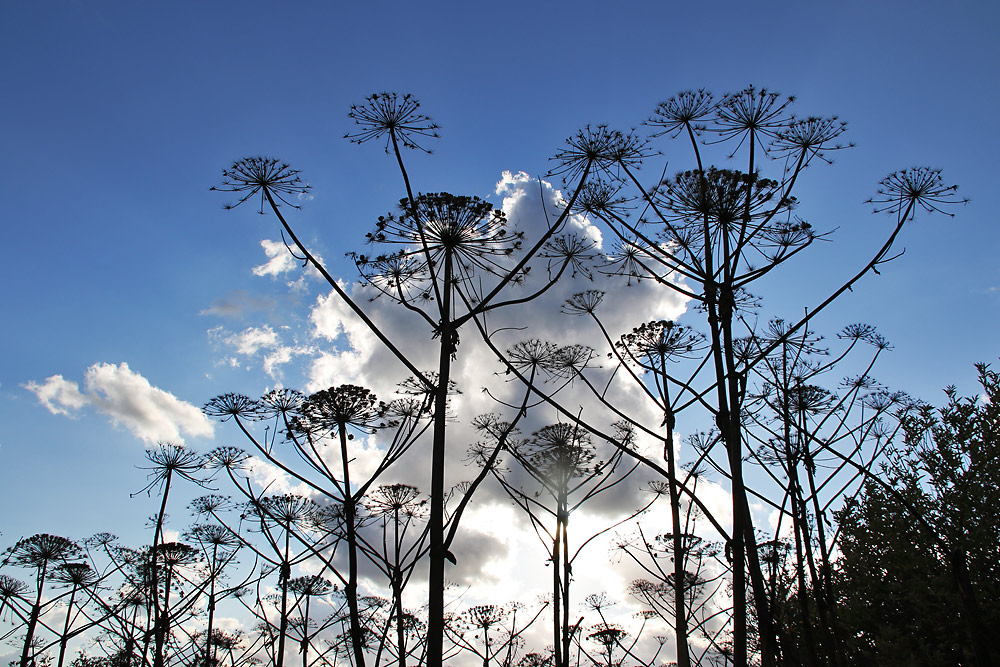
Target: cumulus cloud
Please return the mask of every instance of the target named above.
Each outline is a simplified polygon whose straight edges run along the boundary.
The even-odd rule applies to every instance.
[[[314,391],[328,387],[348,383],[358,384],[375,388],[375,376],[383,372],[399,374],[398,366],[393,369],[394,361],[386,356],[379,343],[364,323],[336,293],[332,292],[318,297],[311,311],[312,337],[321,343],[336,343],[336,348],[323,350],[312,360],[307,390]],[[379,320],[385,320],[388,327],[395,328],[395,314],[381,302],[373,302],[373,310],[378,310]],[[354,292],[362,292],[364,288],[356,287]]]
[[[125,362],[118,365],[103,363],[94,364],[85,371],[83,391],[76,382],[65,379],[62,375],[53,375],[39,383],[32,381],[25,383],[24,387],[35,394],[41,404],[54,414],[74,416],[83,408],[91,408],[108,416],[114,425],[128,429],[137,437],[147,442],[168,441],[183,444],[183,436],[212,438],[214,425],[202,414],[200,409],[153,385],[141,375],[131,370]]]
[[[375,339],[364,324],[334,292],[317,299],[310,313],[314,337],[339,344],[336,352],[326,352],[315,358],[312,377],[329,379],[330,369],[349,374],[342,382],[377,383],[387,375],[406,375],[401,365]],[[491,314],[490,323],[496,330],[507,326],[518,329],[505,337],[511,341],[529,337],[547,338],[562,343],[593,342],[593,332],[583,327],[581,321],[559,314],[565,299],[575,293],[596,287],[587,275],[566,277],[539,299]],[[558,216],[562,194],[548,182],[536,179],[523,172],[504,172],[495,188],[511,227],[525,234],[526,245],[538,238]],[[376,323],[420,368],[435,369],[437,343],[425,322],[406,309],[383,298],[372,299],[376,294],[369,288],[356,284],[345,287]],[[604,306],[607,320],[631,327],[650,319],[674,319],[685,311],[685,301],[677,295],[648,281],[630,286],[623,281],[609,281],[600,286],[609,293]],[[462,342],[455,369],[460,378],[464,373],[474,384],[483,385],[484,369],[497,367],[486,346],[476,341],[477,334],[470,323],[462,333]],[[581,216],[570,216],[567,230],[591,241],[599,254],[603,251],[601,230]],[[546,274],[546,260],[539,259],[532,263],[533,271],[525,284],[510,291],[508,298],[522,296],[539,287]],[[329,382],[316,383],[327,387]]]
[[[390,399],[409,372],[371,333],[366,326],[334,292],[317,297],[309,312],[310,335],[316,351],[309,361],[307,392],[348,383],[366,386],[385,399]],[[523,388],[503,373],[501,367],[472,324],[464,327],[452,377],[461,393],[452,398],[450,407],[456,418],[449,428],[448,485],[473,478],[477,471],[469,465],[466,448],[480,438],[468,423],[473,415],[505,409],[494,400],[516,402]],[[602,359],[607,350],[591,322],[561,314],[563,303],[573,294],[596,287],[585,271],[566,276],[539,299],[492,312],[486,321],[501,349],[526,338],[541,338],[562,345],[573,343],[594,345]],[[685,300],[651,281],[633,282],[609,280],[599,284],[607,293],[601,312],[614,337],[650,319],[676,319],[685,311]],[[430,371],[437,369],[438,342],[426,322],[414,313],[386,299],[376,297],[371,288],[356,284],[342,285],[418,368]],[[550,184],[519,172],[504,172],[495,188],[512,228],[524,233],[527,247],[559,216],[562,194]],[[591,500],[581,512],[580,525],[606,526],[627,511],[648,500],[644,482],[653,476],[640,468],[632,479]],[[502,535],[481,533],[470,535],[461,573],[451,569],[449,575],[464,579],[483,576],[489,560],[494,568],[507,558],[508,543]],[[379,483],[406,482],[427,490],[430,447],[416,447]],[[663,418],[633,386],[615,380],[607,391],[634,407],[635,416],[656,430]],[[593,395],[578,387],[566,389],[566,400],[573,410],[584,409],[595,425],[609,432],[617,417],[597,407]],[[598,259],[605,251],[601,230],[584,217],[571,216],[565,231],[590,242]],[[504,298],[518,298],[539,289],[548,277],[548,259],[536,258],[526,283],[512,288]],[[544,406],[531,413],[521,432],[529,434],[548,423],[566,419]],[[501,488],[488,482],[479,489],[476,506],[509,503]],[[594,371],[602,386],[612,380],[611,367]],[[520,529],[508,521],[503,532],[526,529],[533,536],[524,517]],[[603,559],[607,553],[597,546],[594,558]],[[470,518],[469,528],[483,525]],[[588,513],[597,518],[592,521],[582,519]],[[655,453],[657,444],[648,445]],[[486,558],[491,551],[497,558]]]
[[[56,374],[45,379],[41,384],[31,381],[27,382],[24,387],[36,395],[40,403],[52,413],[67,416],[73,416],[76,411],[88,404],[89,398],[81,393],[77,383],[67,380],[61,375]]]
[[[503,198],[500,207],[508,216],[509,220],[516,226],[538,227],[537,222],[526,217],[538,218],[539,214],[557,217],[559,213],[557,205],[561,195],[547,181],[542,181],[523,172],[504,171],[495,188],[495,193]],[[569,216],[569,230],[580,232],[598,247],[603,246],[603,235],[599,228],[588,223],[584,217],[577,215]]]
[[[390,400],[410,373],[376,338],[335,292],[317,296],[301,329],[289,333],[266,324],[234,332],[218,329],[214,335],[241,357],[274,355],[286,346],[281,340],[291,334],[308,359],[306,392],[348,383],[366,386],[384,400]],[[449,577],[462,581],[499,582],[490,573],[524,570],[523,556],[530,544],[532,557],[544,562],[544,552],[524,514],[511,508],[503,490],[489,479],[479,489],[473,511],[464,522],[454,549],[460,568],[449,568]],[[519,401],[523,387],[504,372],[472,323],[465,325],[451,375],[460,392],[449,400],[454,419],[448,429],[448,485],[472,479],[479,472],[469,462],[466,449],[480,438],[470,425],[471,417],[486,412],[511,412],[498,400],[511,404]],[[537,299],[491,312],[485,322],[500,350],[524,339],[537,338],[563,345],[574,343],[593,346],[598,365],[610,350],[592,321],[562,314],[564,300],[579,292],[596,288],[596,272],[568,274]],[[680,295],[650,281],[611,280],[602,280],[598,286],[607,293],[600,311],[612,340],[641,323],[656,319],[676,319],[685,312],[686,302]],[[437,370],[439,342],[425,320],[411,311],[375,294],[370,286],[340,284],[419,369]],[[552,185],[521,172],[503,172],[495,191],[512,229],[524,233],[527,248],[559,217],[563,195]],[[650,499],[645,482],[656,475],[640,467],[628,481],[588,501],[573,517],[582,542],[588,529],[599,530],[614,523]],[[657,431],[663,416],[641,391],[608,368],[593,367],[594,381],[614,400],[628,407],[634,417]],[[375,483],[407,482],[428,491],[431,448],[419,443]],[[602,407],[587,388],[578,382],[559,395],[573,413],[582,411],[595,426],[609,433],[618,417]],[[607,251],[601,229],[583,216],[570,216],[564,231],[588,242],[599,264]],[[520,299],[544,286],[553,260],[537,257],[523,285],[511,286],[502,299]],[[379,454],[374,440],[356,441],[352,476],[374,470]],[[526,437],[542,426],[566,419],[543,405],[530,412],[521,430]],[[273,245],[262,244],[270,261],[254,270],[260,276],[282,276],[288,267]],[[598,573],[606,559],[609,535],[591,545],[583,558]],[[713,508],[724,514],[728,493],[705,486]],[[489,506],[509,518],[498,524],[486,520]],[[529,485],[530,479],[517,477],[516,464],[510,462],[512,483]],[[650,439],[643,443],[652,455],[662,450],[662,445]],[[605,458],[611,448],[595,439]],[[485,275],[483,289],[488,291],[493,276]],[[257,482],[285,486],[271,478]],[[285,354],[274,359],[283,363],[292,357]]]

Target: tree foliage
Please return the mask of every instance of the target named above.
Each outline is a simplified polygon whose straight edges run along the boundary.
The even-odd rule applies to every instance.
[[[840,616],[851,638],[850,651],[855,660],[886,665],[977,664],[974,649],[976,631],[994,639],[1000,631],[1000,401],[1000,375],[982,363],[977,367],[982,394],[963,398],[953,386],[946,389],[947,403],[937,410],[926,403],[904,418],[906,437],[898,459],[884,464],[888,485],[869,481],[862,496],[838,512],[842,557],[838,563],[837,581]],[[988,649],[995,661],[1000,656],[994,642]],[[971,595],[962,596],[967,584]]]

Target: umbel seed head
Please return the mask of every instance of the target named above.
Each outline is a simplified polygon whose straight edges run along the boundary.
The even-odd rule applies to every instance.
[[[420,102],[411,95],[383,92],[370,95],[362,104],[352,106],[349,115],[359,128],[356,132],[347,134],[345,138],[354,143],[360,144],[373,140],[385,139],[385,149],[388,154],[391,146],[402,146],[407,148],[420,150],[427,153],[432,152],[417,143],[420,137],[437,138],[439,126],[427,116],[419,112]]]
[[[954,214],[943,210],[944,206],[960,203],[968,203],[968,199],[959,198],[956,194],[958,185],[946,185],[941,176],[940,170],[923,167],[917,167],[894,172],[879,182],[876,195],[868,201],[873,207],[875,213],[886,212],[912,219],[918,206],[929,213],[933,212],[942,213],[953,218]]]
[[[259,212],[263,213],[265,199],[273,206],[277,207],[282,203],[297,209],[302,207],[288,200],[294,197],[298,198],[306,194],[311,187],[300,178],[298,170],[291,169],[289,165],[274,158],[259,156],[252,156],[236,161],[230,168],[223,171],[222,185],[209,188],[214,191],[241,193],[241,197],[236,203],[224,205],[227,210],[240,205],[255,195],[260,194],[260,203]]]

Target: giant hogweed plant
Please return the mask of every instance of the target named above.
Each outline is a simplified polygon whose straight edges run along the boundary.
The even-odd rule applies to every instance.
[[[290,252],[319,271],[331,287],[422,386],[427,408],[432,412],[428,550],[429,576],[427,662],[436,666],[443,656],[445,565],[457,523],[446,528],[445,455],[452,364],[460,351],[460,332],[471,321],[508,370],[577,427],[618,445],[623,454],[645,463],[667,480],[676,529],[682,495],[699,504],[665,446],[665,467],[590,421],[530,378],[493,340],[485,316],[493,310],[525,304],[550,289],[565,273],[584,269],[590,246],[563,233],[569,215],[580,212],[604,227],[616,245],[596,269],[629,280],[652,280],[690,300],[706,318],[705,350],[688,376],[644,367],[637,339],[617,345],[619,364],[640,367],[633,375],[662,410],[666,434],[672,438],[679,409],[697,405],[711,414],[718,437],[705,438],[700,460],[712,463],[729,481],[733,503],[731,531],[704,514],[726,540],[732,562],[732,655],[737,666],[750,662],[750,637],[756,637],[762,665],[777,664],[782,658],[748,498],[753,492],[744,480],[744,461],[751,452],[745,433],[748,374],[806,327],[811,318],[890,259],[899,233],[916,212],[939,213],[961,200],[936,170],[921,167],[899,171],[882,180],[870,202],[876,212],[892,214],[896,223],[872,257],[799,320],[754,349],[739,342],[754,335],[757,302],[748,289],[825,236],[799,215],[795,190],[809,165],[829,161],[830,153],[850,147],[840,140],[847,126],[836,118],[795,117],[792,99],[752,87],[717,98],[704,91],[682,93],[659,105],[645,123],[645,132],[620,132],[598,124],[578,131],[556,155],[552,174],[564,177],[569,195],[558,216],[537,240],[508,229],[504,214],[478,198],[442,193],[415,195],[404,157],[406,150],[422,150],[438,129],[411,95],[375,94],[349,112],[357,127],[346,138],[360,144],[378,140],[395,160],[406,192],[398,211],[381,217],[366,238],[372,251],[351,254],[364,284],[411,313],[438,345],[437,371],[419,369],[303,244],[284,214],[308,188],[297,171],[277,159],[257,157],[241,159],[223,172],[223,183],[215,189],[238,195],[232,208],[257,197],[260,212],[269,209],[280,224]],[[638,169],[656,160],[655,143],[667,139],[689,145],[692,165],[685,171],[643,182]],[[524,283],[529,261],[543,257],[549,264],[548,278],[531,293],[511,295],[509,289]],[[569,360],[560,371],[567,383],[583,375],[588,365]],[[683,649],[677,654],[681,665],[691,663]],[[685,621],[677,617],[675,627],[682,635]],[[749,602],[757,628],[750,628]],[[677,390],[671,397],[664,390],[672,384]]]

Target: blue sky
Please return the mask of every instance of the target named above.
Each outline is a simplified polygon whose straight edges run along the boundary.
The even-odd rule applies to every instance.
[[[514,2],[342,3],[300,2],[11,2],[0,7],[2,194],[0,373],[0,545],[39,531],[81,537],[103,530],[128,534],[156,509],[151,501],[128,496],[143,486],[141,435],[156,431],[149,423],[128,428],[138,413],[174,416],[186,443],[205,449],[228,441],[218,426],[213,439],[186,410],[228,390],[255,395],[278,382],[299,387],[309,383],[308,355],[343,343],[306,338],[306,319],[321,289],[314,281],[289,289],[285,275],[268,276],[262,241],[278,239],[271,217],[221,210],[227,197],[208,191],[231,161],[248,154],[276,155],[301,170],[314,189],[295,223],[337,276],[355,278],[344,253],[361,247],[364,231],[402,195],[392,161],[376,145],[354,146],[344,140],[349,105],[383,89],[414,93],[442,129],[434,156],[410,155],[417,189],[492,196],[504,170],[541,175],[563,140],[588,122],[627,128],[641,123],[659,102],[679,91],[704,87],[721,94],[753,84],[797,96],[796,114],[841,116],[856,147],[837,154],[835,165],[814,167],[799,192],[803,215],[818,229],[839,231],[762,287],[763,316],[798,316],[870,256],[892,226],[889,217],[873,216],[863,202],[885,174],[918,164],[938,168],[972,200],[951,219],[920,215],[901,238],[907,252],[838,303],[816,325],[827,335],[856,320],[875,324],[896,348],[875,371],[882,382],[936,402],[947,383],[974,392],[972,363],[1000,358],[1000,270],[994,257],[1000,238],[994,218],[997,85],[999,11],[994,3],[871,2],[819,3]],[[276,375],[234,353],[238,333],[265,328],[311,349],[283,364]],[[82,392],[75,408],[53,413],[28,389],[58,375]],[[152,401],[127,407],[129,395]]]

